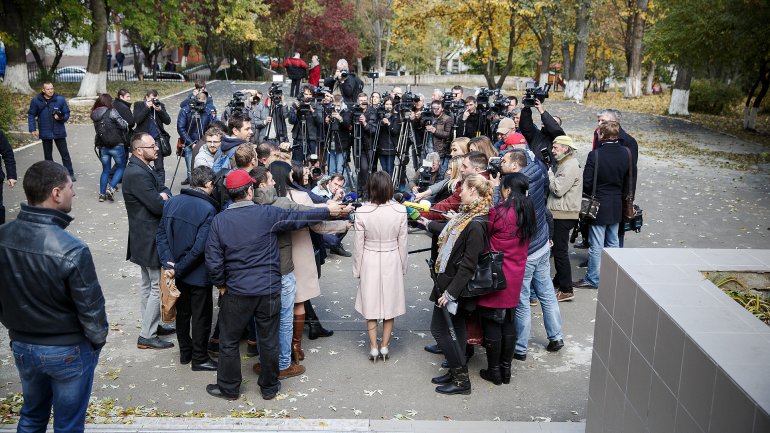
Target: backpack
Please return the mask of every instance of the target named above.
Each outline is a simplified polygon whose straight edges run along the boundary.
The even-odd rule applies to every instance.
[[[124,143],[124,137],[123,133],[118,126],[110,117],[110,109],[107,109],[100,118],[96,121],[94,123],[96,134],[96,142],[97,146],[106,147],[113,147]]]
[[[226,209],[232,202],[229,197],[225,183],[227,175],[232,171],[228,169],[223,169],[215,175],[213,183],[214,190],[211,195],[217,203],[217,211],[220,212]]]
[[[365,90],[364,89],[364,81],[357,77],[355,77],[356,81],[356,91],[355,93],[356,97]]]
[[[212,166],[212,171],[217,174],[224,169],[230,169],[230,160],[234,154],[238,147],[239,146],[234,146],[234,147],[227,152],[228,153],[223,153],[221,147],[218,150],[214,162]]]

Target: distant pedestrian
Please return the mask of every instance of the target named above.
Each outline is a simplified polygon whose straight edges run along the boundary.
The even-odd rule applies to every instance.
[[[0,273],[0,320],[8,330],[15,363],[18,370],[24,400],[17,428],[17,432],[45,432],[53,409],[55,413],[53,428],[55,432],[83,432],[93,382],[94,370],[108,333],[108,325],[104,299],[88,245],[64,229],[74,220],[69,215],[75,194],[70,176],[64,167],[51,161],[41,161],[32,165],[24,175],[23,186],[27,202],[21,204],[21,211],[15,220],[0,227],[0,269],[6,270]]]
[[[117,54],[116,52],[115,58],[117,65],[117,72],[119,73],[123,73],[123,64],[125,60],[125,54],[120,50],[118,50]]]
[[[309,66],[308,81],[311,86],[318,87],[319,85],[321,73],[321,69],[318,57],[317,55],[314,55]]]
[[[126,134],[129,128],[127,121],[121,117],[117,109],[113,107],[113,98],[107,93],[100,95],[94,103],[90,117],[94,124],[96,134],[95,139],[95,145],[98,149],[100,159],[102,163],[102,171],[99,184],[99,201],[104,202],[105,200],[114,201],[114,191],[121,179],[126,165],[125,158],[125,152]],[[112,159],[114,160],[116,169],[109,182]]]
[[[52,148],[54,142],[62,158],[62,163],[68,171],[73,182],[76,181],[71,158],[67,148],[66,139],[67,135],[65,125],[70,116],[69,108],[64,97],[55,93],[53,84],[49,81],[43,83],[41,93],[32,99],[28,112],[28,130],[34,137],[42,140],[44,156],[45,160],[53,161]]]
[[[288,78],[291,80],[290,96],[295,98],[298,96],[302,79],[307,78],[308,66],[300,57],[300,53],[295,51],[293,58],[286,60],[283,65],[285,67]]]

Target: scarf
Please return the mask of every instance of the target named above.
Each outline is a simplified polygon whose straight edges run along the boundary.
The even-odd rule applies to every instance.
[[[435,269],[437,273],[442,273],[445,271],[447,264],[455,243],[460,234],[476,216],[487,215],[492,204],[492,198],[478,198],[468,205],[461,206],[460,213],[450,220],[439,235],[438,244],[439,249]]]

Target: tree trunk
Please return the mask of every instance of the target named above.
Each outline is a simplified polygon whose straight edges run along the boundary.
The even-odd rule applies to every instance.
[[[14,92],[25,94],[30,94],[35,93],[29,83],[28,70],[26,60],[26,55],[25,32],[23,28],[22,19],[19,7],[13,2],[4,1],[3,8],[5,12],[4,18],[0,18],[0,22],[2,26],[15,40],[13,43],[5,42],[7,66],[3,84]]]
[[[578,102],[581,102],[584,96],[587,54],[589,42],[590,23],[591,13],[591,0],[580,0],[576,20],[576,33],[577,39],[570,71],[570,76],[566,86],[564,95],[565,99],[573,99]]]
[[[546,28],[540,43],[541,53],[541,64],[539,74],[538,85],[542,86],[548,82],[548,75],[550,68],[550,64],[553,51],[553,34],[552,27],[549,20],[546,20]]]
[[[92,17],[92,35],[87,67],[87,71],[82,81],[77,97],[96,97],[98,94],[107,92],[107,68],[105,52],[106,48],[106,39],[108,24],[108,20],[106,8],[104,0],[90,0],[90,6]]]
[[[770,61],[765,60],[761,65],[758,79],[752,87],[749,94],[744,112],[744,129],[751,131],[756,131],[756,121],[757,113],[762,102],[767,93],[770,86],[770,69],[768,68]],[[754,91],[760,83],[762,87],[750,107],[750,102]]]
[[[385,43],[385,51],[382,60],[383,64],[382,71],[383,76],[385,76],[387,72],[389,54],[391,46],[392,33],[392,29],[389,27],[386,33],[387,35]]]
[[[570,48],[569,43],[563,42],[561,47],[562,51],[562,65],[563,77],[562,77],[565,82],[570,79],[571,59]]]
[[[642,41],[644,33],[645,17],[648,5],[648,0],[637,0],[636,3],[633,18],[633,27],[630,31],[632,32],[631,36],[630,53],[627,54],[627,67],[628,73],[626,81],[626,87],[624,96],[628,98],[634,98],[642,96],[642,64]]]
[[[654,92],[652,88],[654,83],[654,78],[656,66],[656,62],[653,60],[650,67],[647,77],[645,89],[645,93],[646,95],[650,95]]]
[[[672,94],[668,112],[672,115],[680,115],[689,116],[688,106],[690,89],[692,78],[692,72],[689,68],[681,67],[677,67],[677,75]]]
[[[183,47],[183,53],[182,58],[180,63],[180,67],[185,68],[186,68],[190,49],[191,49],[191,45],[190,43],[186,43]]]

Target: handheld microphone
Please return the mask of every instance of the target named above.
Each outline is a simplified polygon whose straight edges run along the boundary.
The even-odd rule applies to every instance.
[[[346,204],[344,205],[350,204],[356,201],[357,199],[357,194],[355,191],[351,191],[344,196],[342,200],[342,204]]]

